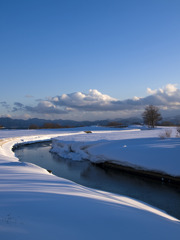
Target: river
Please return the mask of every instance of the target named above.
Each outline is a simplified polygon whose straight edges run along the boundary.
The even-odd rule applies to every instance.
[[[51,170],[53,174],[58,176],[64,178],[68,179],[84,186],[101,190],[115,193],[137,199],[141,201],[145,202],[158,208],[165,211],[176,218],[180,219],[180,186],[177,185],[167,184],[154,180],[137,176],[132,174],[125,173],[119,170],[113,169],[103,168],[88,161],[73,161],[69,159],[61,158],[55,154],[49,152],[51,148],[51,142],[44,142],[42,143],[36,143],[28,145],[21,146],[15,149],[15,153],[19,160],[23,162],[30,162],[49,170]]]

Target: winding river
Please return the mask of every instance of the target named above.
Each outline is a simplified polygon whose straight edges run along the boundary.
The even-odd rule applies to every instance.
[[[124,195],[129,197],[134,198],[147,203],[165,211],[176,218],[180,219],[180,186],[176,185],[165,184],[157,181],[145,178],[122,172],[122,171],[114,169],[103,168],[88,161],[82,161],[80,162],[67,159],[61,158],[55,154],[49,152],[51,148],[51,142],[45,142],[41,143],[38,143],[27,145],[22,146],[15,149],[15,153],[19,160],[23,162],[30,162],[52,171],[52,173],[60,177],[68,179],[77,183],[88,187]]]

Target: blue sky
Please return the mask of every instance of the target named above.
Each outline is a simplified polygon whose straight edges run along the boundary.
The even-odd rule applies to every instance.
[[[111,111],[113,117],[130,116],[131,107],[128,114],[119,109],[105,110],[100,108],[96,109],[95,106],[103,103],[98,101],[98,92],[103,96],[109,96],[122,104],[128,99],[133,99],[134,95],[145,99],[151,91],[147,92],[147,88],[154,89],[162,89],[166,92],[166,86],[175,86],[176,98],[179,93],[180,79],[180,1],[176,0],[98,0],[68,0],[64,1],[46,0],[0,0],[0,73],[1,89],[0,100],[1,104],[0,111],[0,116],[8,114],[13,117],[42,117],[49,118],[80,119],[90,118],[94,119],[101,118],[108,118]],[[74,92],[84,93],[87,98],[90,88],[98,91],[90,92],[94,100],[95,94],[97,99],[91,106],[91,111],[86,107],[82,107],[81,111],[76,108],[77,104],[56,104],[51,100],[57,96],[61,99],[62,94],[73,97],[73,101],[81,101],[77,96],[74,100]],[[53,108],[56,113],[52,115]],[[173,109],[177,109],[178,103]],[[33,108],[39,110],[33,112]],[[163,104],[159,104],[160,109]],[[67,113],[63,112],[68,109]]]

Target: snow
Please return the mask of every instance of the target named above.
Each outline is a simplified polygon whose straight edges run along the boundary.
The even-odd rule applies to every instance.
[[[74,183],[68,180],[60,178],[48,173],[46,170],[32,164],[19,162],[12,151],[12,147],[16,144],[23,144],[38,141],[43,141],[60,136],[61,142],[64,138],[64,144],[75,142],[78,138],[79,144],[94,144],[89,148],[93,152],[97,153],[96,147],[104,149],[104,144],[108,144],[113,139],[118,141],[120,132],[116,130],[105,130],[97,128],[95,133],[89,134],[82,132],[83,129],[54,131],[48,130],[44,130],[2,131],[0,145],[0,239],[5,240],[18,240],[25,239],[29,240],[36,239],[52,240],[61,239],[75,239],[79,240],[102,239],[144,239],[148,240],[153,239],[179,239],[180,231],[180,222],[164,212],[146,204],[127,197],[110,193],[87,188]],[[120,133],[124,136],[124,140],[137,139],[137,135],[142,137],[143,131],[132,129]],[[155,132],[147,131],[153,142]],[[123,143],[124,149],[128,149],[129,143]],[[178,139],[176,139],[178,147]],[[166,144],[172,144],[167,142]]]
[[[70,136],[54,138],[52,152],[55,152],[62,157],[80,161],[86,159],[96,163],[101,163],[105,162],[117,164],[124,166],[132,167],[139,170],[151,171],[163,174],[167,174],[174,177],[180,177],[180,138],[177,138],[175,128],[159,128],[151,130],[130,129],[115,131],[95,131],[90,134],[81,134]],[[163,139],[159,136],[164,135],[164,131],[172,131],[172,137]]]

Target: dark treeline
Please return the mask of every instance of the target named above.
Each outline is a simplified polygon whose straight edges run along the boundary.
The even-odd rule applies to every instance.
[[[39,126],[35,124],[31,124],[29,127],[29,129],[50,129],[65,128],[69,128],[72,126],[63,126],[57,123],[56,123],[49,122],[45,123],[41,126]]]

